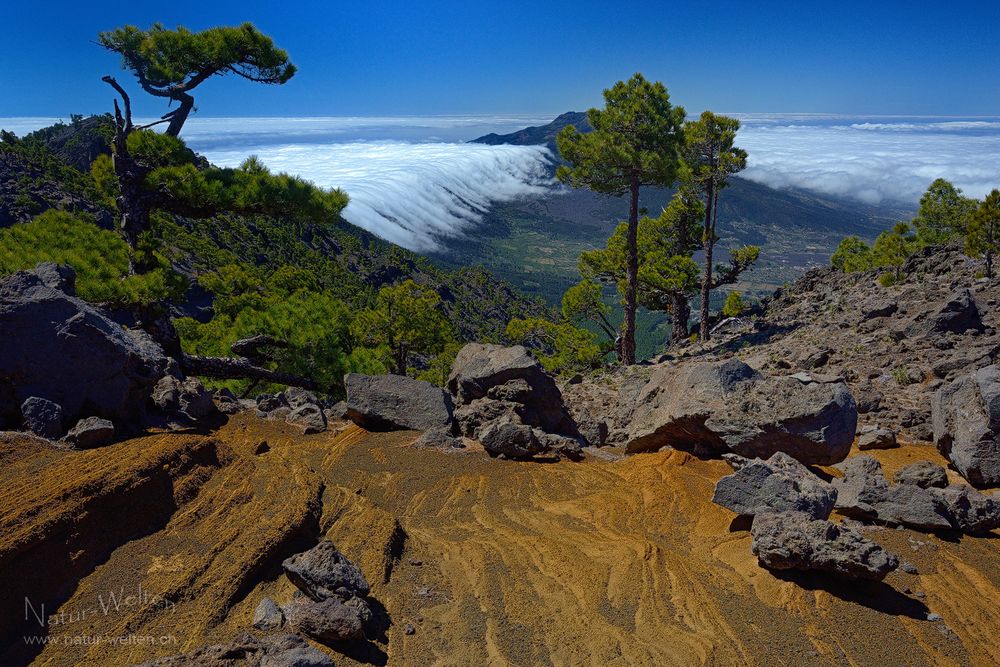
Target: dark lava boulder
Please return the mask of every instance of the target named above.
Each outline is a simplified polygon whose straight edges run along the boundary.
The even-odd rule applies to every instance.
[[[22,271],[0,280],[0,394],[12,394],[18,404],[31,397],[43,398],[61,406],[64,420],[71,424],[81,417],[96,416],[111,420],[119,425],[139,426],[143,421],[152,389],[158,380],[176,369],[176,365],[151,338],[142,332],[127,330],[90,305],[60,289],[73,283],[67,270],[42,267],[40,271]],[[0,425],[9,429],[20,424]]]
[[[289,626],[300,633],[326,644],[357,639],[363,636],[364,614],[369,613],[367,609],[362,610],[361,605],[365,603],[360,599],[354,604],[348,604],[340,598],[332,597],[317,602],[304,597],[292,601],[281,610]]]
[[[24,429],[40,437],[50,439],[58,439],[63,433],[63,414],[61,406],[49,400],[33,396],[25,400],[21,405],[21,411]]]
[[[781,452],[777,452],[766,461],[758,459],[750,460],[734,455],[726,455],[726,459],[736,468],[734,473],[719,479],[715,488],[712,501],[741,515],[753,516],[761,512],[774,511],[796,511],[805,513],[814,518],[827,518],[833,509],[837,493],[833,486],[816,476],[795,459]]]
[[[137,667],[334,667],[334,661],[324,653],[309,645],[306,640],[296,635],[287,633],[267,635],[258,639],[247,632],[226,644],[219,644],[202,647],[185,654],[159,658],[142,663]]]
[[[289,579],[312,600],[321,601],[334,596],[339,596],[343,598],[368,595],[370,587],[360,568],[339,552],[331,541],[325,539],[309,550],[295,555],[283,561],[282,566]]]
[[[346,413],[349,419],[369,430],[426,430],[450,426],[452,415],[452,399],[447,393],[430,383],[403,376],[393,375],[381,375],[371,376],[351,373],[345,376],[347,399]]]
[[[920,483],[913,483],[915,470],[901,470],[896,477],[907,481],[891,485],[886,481],[880,463],[868,454],[851,458],[840,466],[844,473],[843,478],[835,479],[833,483],[837,490],[836,509],[846,515],[865,520],[874,520],[929,531],[954,530],[973,534],[987,532],[1000,527],[1000,501],[966,486],[930,486],[940,483],[940,474],[920,474]]]
[[[802,463],[828,465],[844,460],[853,444],[858,415],[854,400],[844,381],[801,373],[790,376],[765,377],[737,358],[722,362],[688,362],[664,365],[655,370],[639,396],[632,416],[626,452],[652,451],[668,446],[702,455],[715,455],[731,452],[750,458],[768,458],[776,452],[785,452]]]
[[[80,449],[85,449],[110,444],[115,439],[115,427],[111,421],[95,417],[88,417],[79,421],[66,435],[63,439],[64,442]]]
[[[894,481],[899,484],[908,484],[915,485],[921,488],[944,488],[948,486],[948,480],[946,471],[942,466],[935,464],[930,461],[920,461],[906,466],[897,471],[893,477]]]
[[[1000,483],[1000,365],[991,365],[962,376],[937,390],[932,405],[932,420],[934,441],[939,450],[970,483],[977,486],[994,486]]]
[[[762,566],[774,570],[810,570],[830,573],[848,579],[880,581],[899,566],[898,558],[851,528],[823,519],[815,519],[807,514],[798,512],[765,512],[755,516],[751,529],[752,539],[751,550]]]
[[[547,449],[548,445],[540,440],[532,427],[518,423],[509,418],[501,417],[485,425],[477,431],[476,437],[490,454],[497,455],[504,455],[510,458],[525,458],[541,453]]]
[[[546,432],[576,435],[576,427],[564,405],[561,393],[554,379],[523,346],[508,347],[475,343],[469,343],[460,350],[453,365],[447,384],[457,406],[456,417],[460,431],[470,436],[482,425],[504,414],[514,413],[522,424],[539,428]]]

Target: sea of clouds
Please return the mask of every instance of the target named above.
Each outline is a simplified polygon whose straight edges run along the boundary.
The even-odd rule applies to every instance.
[[[979,198],[1000,185],[1000,118],[861,117],[810,115],[733,114],[741,119],[743,126],[738,137],[740,146],[749,151],[748,166],[741,176],[777,188],[794,187],[824,194],[855,199],[869,204],[898,203],[913,205],[934,178],[947,178],[969,195]]]
[[[236,166],[249,155],[256,155],[272,169],[300,175],[322,186],[342,188],[352,197],[344,218],[386,239],[417,251],[433,251],[442,239],[469,232],[493,203],[560,191],[549,175],[552,156],[544,147],[490,146],[464,143],[489,132],[505,133],[549,122],[554,115],[292,118],[211,118],[194,116],[185,126],[183,136],[193,148],[221,166]],[[1000,118],[859,117],[806,114],[735,114],[743,123],[737,143],[749,151],[748,167],[741,176],[778,188],[792,187],[873,204],[914,205],[931,181],[943,176],[972,196],[981,197],[1000,184]],[[0,118],[0,127],[21,134],[52,123],[54,118]]]

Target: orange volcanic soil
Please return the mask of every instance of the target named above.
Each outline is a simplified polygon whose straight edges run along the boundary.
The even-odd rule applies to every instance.
[[[295,588],[281,573],[280,561],[327,536],[366,573],[385,629],[363,645],[330,652],[338,664],[459,665],[609,665],[1000,664],[1000,540],[979,537],[943,538],[907,530],[875,528],[865,533],[917,567],[919,575],[894,572],[882,584],[841,584],[824,577],[773,574],[759,567],[750,550],[750,535],[732,513],[709,502],[715,482],[731,468],[674,451],[633,456],[624,460],[545,463],[492,460],[479,450],[453,453],[413,448],[414,433],[375,434],[350,425],[339,431],[301,437],[289,427],[240,414],[217,431],[150,435],[91,451],[67,452],[19,435],[0,436],[0,615],[7,652],[2,664],[127,665],[228,640],[250,628],[253,611],[264,595],[284,604]],[[928,446],[910,445],[876,453],[888,476],[907,462],[942,459]],[[52,617],[46,631],[26,612],[26,603]],[[25,647],[20,635],[48,637],[45,647]]]

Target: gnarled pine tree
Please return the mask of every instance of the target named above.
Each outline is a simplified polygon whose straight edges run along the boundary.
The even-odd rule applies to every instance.
[[[620,81],[604,91],[605,109],[589,109],[587,118],[594,130],[590,133],[580,133],[572,124],[561,130],[556,138],[560,155],[570,164],[560,166],[557,171],[557,178],[575,187],[587,187],[596,192],[617,196],[629,194],[629,216],[626,229],[624,305],[624,320],[620,334],[619,357],[624,364],[635,364],[635,319],[637,306],[638,272],[637,236],[640,212],[639,201],[640,187],[650,185],[671,186],[681,163],[680,151],[683,140],[682,125],[685,113],[683,108],[672,106],[666,87],[660,82],[650,82],[638,73],[626,82]]]
[[[176,138],[194,107],[194,98],[190,92],[213,76],[232,74],[257,83],[284,84],[297,72],[285,51],[276,47],[271,39],[249,23],[234,27],[217,27],[194,33],[183,27],[171,30],[156,22],[148,31],[131,25],[100,33],[98,42],[107,49],[121,55],[123,67],[135,75],[139,84],[148,94],[178,103],[178,107],[163,116],[161,120],[170,122],[165,133]]]

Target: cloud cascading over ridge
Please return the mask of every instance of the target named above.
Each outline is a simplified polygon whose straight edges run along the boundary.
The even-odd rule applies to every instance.
[[[935,178],[946,178],[962,188],[967,195],[979,198],[1000,185],[1000,123],[995,119],[883,118],[862,119],[852,117],[737,115],[744,122],[737,143],[749,152],[748,166],[741,176],[776,188],[795,187],[829,195],[853,198],[869,204],[900,202],[912,205]]]
[[[345,219],[385,239],[416,251],[433,251],[442,237],[461,236],[467,227],[479,221],[492,202],[507,201],[518,197],[543,194],[553,185],[547,168],[552,155],[546,148],[538,146],[491,146],[476,144],[377,142],[353,142],[344,144],[266,146],[254,151],[269,168],[301,175],[323,187],[339,187],[350,195],[350,203],[343,213]],[[234,166],[246,158],[247,151],[216,151],[206,152],[211,161],[224,166]]]

